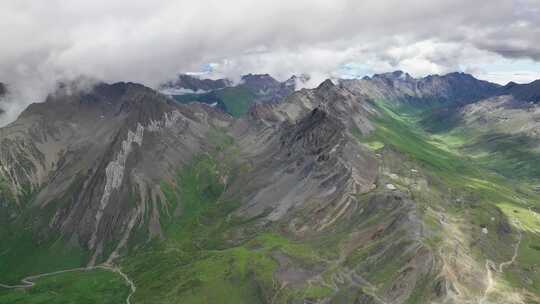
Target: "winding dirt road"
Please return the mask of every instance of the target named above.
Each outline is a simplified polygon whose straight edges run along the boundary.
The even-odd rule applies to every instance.
[[[132,296],[136,291],[136,287],[134,283],[119,267],[115,267],[107,264],[102,265],[87,267],[82,267],[69,269],[35,275],[29,276],[22,279],[21,282],[23,284],[16,285],[12,285],[0,284],[0,288],[12,289],[31,288],[36,284],[34,281],[40,278],[57,275],[59,274],[73,272],[91,271],[93,270],[100,269],[117,273],[126,281],[130,288],[130,292],[126,300],[126,304],[131,304],[130,300]]]
[[[486,262],[485,266],[487,273],[487,284],[486,288],[482,297],[478,303],[483,304],[489,303],[488,300],[489,295],[493,290],[495,285],[495,281],[493,278],[493,270],[494,270],[500,273],[504,273],[504,268],[514,263],[517,258],[519,253],[519,249],[522,239],[522,230],[523,228],[521,224],[518,220],[513,220],[514,224],[517,228],[518,234],[518,242],[514,246],[514,252],[512,258],[509,260],[500,264],[498,268],[494,262],[488,259]]]

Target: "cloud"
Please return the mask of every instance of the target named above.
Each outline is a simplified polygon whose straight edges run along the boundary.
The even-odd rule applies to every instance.
[[[460,0],[408,1],[386,0],[295,0],[234,0],[164,1],[123,0],[113,1],[54,0],[44,1],[20,0],[0,3],[0,40],[0,81],[9,83],[21,95],[11,101],[14,114],[29,103],[41,101],[57,80],[85,75],[108,81],[135,81],[154,86],[180,72],[199,71],[212,62],[214,76],[223,75],[234,77],[247,72],[268,72],[283,79],[294,73],[311,73],[314,80],[338,75],[346,65],[361,64],[368,73],[401,67],[417,75],[467,68],[474,61],[488,62],[494,58],[525,58],[540,61],[540,3],[536,0],[502,0],[480,1]]]

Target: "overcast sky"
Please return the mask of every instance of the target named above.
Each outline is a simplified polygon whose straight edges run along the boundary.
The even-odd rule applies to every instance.
[[[212,71],[211,77],[226,76],[234,78],[245,73],[269,73],[281,80],[293,74],[309,73],[316,82],[328,77],[360,77],[364,75],[401,69],[415,76],[456,71],[470,72],[480,78],[503,83],[510,81],[529,82],[540,77],[540,0],[399,0],[214,0],[180,1],[98,0],[49,0],[45,1],[1,0],[0,8],[0,82],[9,83],[12,94],[5,106],[11,120],[27,103],[40,101],[58,80],[84,75],[107,81],[135,81],[154,86],[180,72]]]

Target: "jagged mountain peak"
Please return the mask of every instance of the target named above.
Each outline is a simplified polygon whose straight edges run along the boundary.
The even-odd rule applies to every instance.
[[[391,80],[410,81],[415,80],[412,76],[407,73],[400,70],[396,70],[396,71],[373,75],[373,78],[377,79],[378,78]]]
[[[439,79],[447,81],[465,82],[481,84],[492,87],[500,87],[500,85],[476,78],[474,75],[464,72],[452,72],[447,74],[439,75],[429,75],[423,78],[419,79],[420,81],[424,80],[428,80]]]
[[[319,160],[322,160],[329,155],[323,155],[329,152],[331,148],[335,146],[336,141],[339,141],[341,136],[344,136],[347,127],[336,117],[332,116],[326,111],[322,107],[318,106],[299,120],[295,125],[290,127],[291,130],[282,135],[282,146],[286,147],[290,150],[298,150],[300,154],[311,155],[316,154],[320,156]]]
[[[66,83],[63,82],[58,84],[56,90],[47,96],[44,102],[47,103],[64,103],[77,102],[86,103],[99,102],[120,103],[127,98],[138,95],[144,95],[148,96],[153,95],[157,96],[157,92],[139,83],[127,82],[117,82],[112,84],[103,82],[83,83],[78,81],[74,82]]]
[[[504,87],[506,88],[510,88],[515,86],[519,84],[513,81],[511,81],[507,83]]]
[[[140,84],[122,82],[113,84],[99,83],[85,90],[69,92],[64,88],[49,97],[45,102],[31,105],[11,126],[4,128],[0,134],[0,172],[11,189],[14,197],[21,197],[23,189],[36,193],[32,203],[36,206],[46,206],[55,212],[53,218],[42,218],[33,224],[34,229],[40,229],[44,235],[59,234],[92,253],[90,264],[115,258],[119,250],[125,246],[121,239],[129,237],[132,229],[141,229],[151,237],[159,237],[161,233],[157,208],[168,208],[162,192],[154,185],[174,175],[179,166],[188,162],[197,154],[212,148],[216,143],[206,141],[207,134],[213,129],[221,128],[230,123],[230,117],[204,105],[185,106],[173,103],[165,96]],[[115,244],[106,248],[104,244]],[[28,202],[20,201],[21,206]]]
[[[240,84],[251,88],[255,90],[267,90],[274,87],[280,87],[282,84],[274,78],[268,74],[248,74],[242,76]]]
[[[472,78],[477,78],[473,76],[474,75],[461,71],[454,71],[456,72],[452,72],[445,74],[444,74],[439,77],[459,77]]]
[[[48,95],[44,102],[32,104],[21,113],[20,117],[24,118],[36,115],[46,117],[53,116],[57,118],[72,116],[73,119],[84,117],[88,118],[97,116],[103,119],[130,113],[140,115],[137,119],[144,121],[151,119],[157,119],[165,111],[170,110],[170,105],[171,101],[165,96],[143,85],[129,82],[119,82],[111,84],[101,82],[85,87],[74,85],[61,84],[57,90],[53,93]]]
[[[455,79],[468,80],[481,81],[471,74],[464,72],[460,71],[452,72],[445,74],[431,74],[423,77],[417,78],[412,76],[408,73],[401,70],[397,70],[395,71],[383,73],[375,74],[371,77],[367,76],[363,76],[362,80],[367,80],[382,79],[394,81],[417,82],[428,81],[436,79]]]
[[[370,117],[376,113],[371,104],[364,96],[351,93],[348,89],[339,85],[335,85],[329,78],[316,88],[312,89],[303,89],[294,93],[277,104],[266,104],[256,105],[250,112],[250,119],[256,122],[265,125],[273,125],[281,123],[285,121],[293,122],[311,115],[321,118],[328,115],[344,124],[348,130],[353,130],[362,134],[367,134],[373,130],[373,126],[370,121]]]
[[[327,79],[321,83],[317,88],[317,90],[328,90],[336,87],[336,86],[331,79]]]

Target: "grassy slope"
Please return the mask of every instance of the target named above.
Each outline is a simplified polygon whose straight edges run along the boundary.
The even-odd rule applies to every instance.
[[[11,284],[16,283],[23,277],[34,274],[37,274],[82,266],[89,256],[81,250],[76,248],[70,249],[65,243],[59,240],[55,242],[46,242],[42,244],[37,244],[36,240],[32,239],[29,232],[24,233],[4,236],[0,245],[0,282],[6,284]]]
[[[530,149],[537,144],[530,138],[518,135],[498,134],[489,129],[477,128],[473,129],[464,127],[454,117],[449,120],[441,119],[438,128],[436,120],[429,120],[425,125],[435,133],[430,136],[445,144],[448,150],[467,155],[475,165],[487,168],[507,177],[506,184],[511,184],[516,188],[513,194],[509,193],[513,199],[491,201],[511,222],[516,220],[521,224],[514,228],[523,230],[523,239],[520,245],[517,262],[509,267],[505,274],[506,279],[515,287],[524,287],[533,294],[535,299],[530,303],[540,303],[540,216],[538,212],[540,208],[540,200],[537,193],[530,193],[531,186],[537,186],[540,181],[540,166],[535,165],[540,161],[540,154]]]
[[[51,216],[52,203],[48,208],[39,210],[39,215],[33,214],[33,209],[18,208],[12,209],[15,204],[11,202],[0,207],[0,217],[0,283],[11,285],[20,284],[21,279],[28,276],[75,268],[85,265],[89,258],[88,253],[76,246],[70,246],[66,240],[38,233],[43,224],[37,218],[43,218],[47,221]],[[123,303],[129,291],[122,277],[107,271],[97,271],[65,273],[39,279],[33,288],[18,290],[11,290],[0,288],[0,303]],[[26,206],[32,199],[32,195],[24,195],[20,206]],[[14,212],[20,214],[14,221],[11,217]]]
[[[66,241],[59,238],[43,235],[43,230],[38,228],[48,224],[42,222],[52,218],[50,209],[53,208],[52,204],[47,208],[39,210],[40,214],[33,214],[31,209],[15,208],[20,210],[10,209],[10,206],[15,206],[15,202],[10,202],[0,207],[0,283],[9,284],[17,283],[23,277],[30,275],[83,266],[89,256],[80,248],[68,245]],[[21,202],[21,206],[25,206],[31,201],[31,197],[29,197]],[[19,214],[14,221],[11,217],[12,212]],[[43,218],[44,220],[40,222],[36,218]]]
[[[205,93],[199,94],[190,93],[186,94],[178,95],[173,95],[172,98],[176,101],[183,104],[187,104],[195,101],[208,104],[220,103],[222,101],[213,93]]]
[[[470,157],[478,164],[512,179],[517,179],[523,182],[535,185],[540,182],[540,166],[531,165],[540,162],[540,154],[537,149],[537,140],[520,134],[502,134],[492,128],[497,127],[489,122],[471,127],[464,124],[458,110],[451,108],[434,114],[428,111],[421,119],[422,126],[441,140],[449,144],[452,149]]]
[[[172,98],[181,103],[188,103],[193,101],[197,101],[210,104],[216,103],[228,113],[235,117],[240,117],[246,114],[254,100],[255,96],[251,91],[241,86],[230,87],[208,93],[200,94],[194,94],[176,95]]]
[[[254,94],[241,86],[239,87],[232,87],[217,91],[217,94],[220,98],[225,106],[228,113],[235,117],[239,117],[245,115],[248,111],[255,98]]]
[[[36,285],[31,288],[27,289],[8,290],[0,289],[0,303],[5,304],[76,304],[92,304],[96,303],[111,304],[115,304],[124,303],[129,293],[129,288],[125,283],[124,279],[118,274],[103,270],[93,270],[86,272],[79,272],[65,273],[47,277],[40,278],[35,281]]]
[[[395,109],[382,100],[376,104],[386,113],[377,120],[378,130],[368,138],[362,139],[374,148],[390,147],[406,155],[436,180],[441,179],[443,185],[461,199],[459,203],[444,206],[442,201],[438,201],[451,214],[467,218],[472,227],[486,226],[489,231],[497,231],[496,223],[502,214],[510,223],[517,219],[521,223],[520,227],[513,225],[513,231],[523,228],[523,240],[521,244],[517,262],[509,267],[505,273],[505,278],[510,286],[526,289],[537,297],[540,293],[540,274],[538,266],[540,262],[540,236],[540,219],[537,213],[532,212],[529,208],[540,208],[540,196],[529,190],[528,186],[507,179],[488,169],[498,168],[497,163],[492,163],[493,167],[462,154],[460,150],[455,149],[456,142],[464,140],[431,135],[420,128],[418,122],[422,115],[408,109]],[[478,247],[472,248],[479,258],[486,256],[501,261],[508,259],[513,248],[500,240],[496,233],[490,233],[486,241],[481,241]],[[432,197],[427,203],[432,204],[437,203],[437,199]],[[521,159],[522,162],[527,162],[531,166],[530,159]],[[436,191],[437,182],[432,185]],[[441,187],[440,192],[444,191]]]

